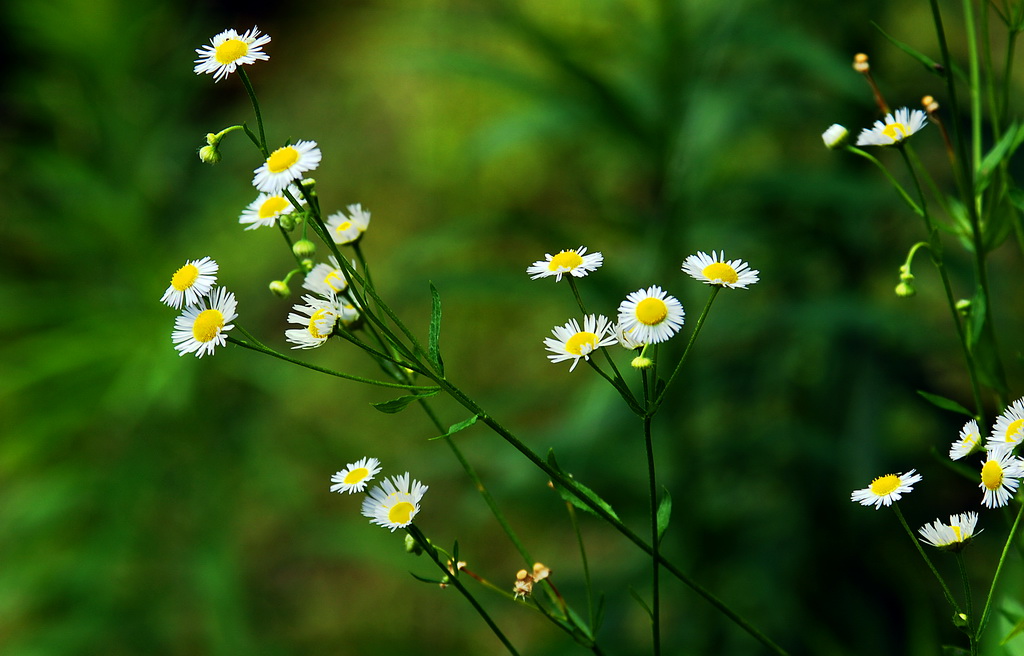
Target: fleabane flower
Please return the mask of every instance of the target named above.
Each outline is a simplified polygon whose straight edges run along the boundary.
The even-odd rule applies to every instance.
[[[303,327],[297,329],[290,329],[285,331],[286,340],[294,345],[293,349],[307,349],[319,347],[325,343],[333,333],[338,319],[342,311],[341,305],[338,299],[333,294],[327,298],[320,298],[306,294],[302,298],[306,305],[299,304],[293,305],[293,312],[288,315],[288,321]]]
[[[877,510],[883,505],[888,506],[900,499],[902,495],[911,492],[914,484],[923,478],[912,469],[904,474],[889,474],[875,478],[867,488],[856,490],[851,494],[851,500],[866,506],[874,504]]]
[[[379,460],[375,458],[365,457],[354,463],[350,463],[343,469],[331,476],[332,484],[329,491],[341,493],[345,492],[350,494],[363,491],[368,483],[381,471]]]
[[[619,345],[628,350],[634,350],[645,345],[632,337],[633,328],[628,331],[623,330],[621,323],[616,323],[613,328],[613,332]]]
[[[339,245],[348,244],[357,241],[368,228],[371,217],[370,213],[362,208],[360,204],[347,205],[348,214],[342,211],[337,212],[329,216],[326,221],[327,228],[334,242]]]
[[[171,307],[179,309],[184,305],[189,306],[197,304],[201,298],[207,295],[216,281],[216,276],[219,267],[217,263],[209,257],[204,257],[198,260],[189,260],[173,274],[170,285],[162,296],[161,301]]]
[[[958,460],[968,455],[980,447],[981,436],[978,426],[977,421],[972,419],[965,423],[960,432],[958,439],[950,446],[949,457],[953,460]]]
[[[252,183],[258,190],[273,195],[278,194],[295,180],[301,178],[303,173],[316,169],[321,160],[322,154],[315,141],[300,141],[294,144],[282,147],[272,152],[264,164],[254,170],[254,177]]]
[[[1024,466],[1019,458],[1013,456],[1011,451],[997,448],[988,450],[988,456],[981,469],[981,480],[980,487],[983,491],[982,504],[989,508],[1001,507],[1007,505],[1018,488],[1019,480],[1024,474]]]
[[[381,484],[371,490],[361,506],[361,515],[370,518],[371,523],[393,530],[409,526],[420,509],[419,502],[429,487],[415,480],[411,480],[407,471],[404,475],[383,479]]]
[[[750,269],[749,265],[741,260],[725,260],[724,251],[720,253],[713,251],[710,256],[703,252],[688,256],[682,266],[682,270],[697,280],[712,285],[717,285],[732,288],[744,288],[759,281],[759,271]]]
[[[348,286],[348,281],[337,260],[334,256],[329,256],[329,264],[319,263],[313,267],[305,277],[302,287],[323,296],[342,293]]]
[[[997,417],[986,445],[988,449],[1012,450],[1024,437],[1024,399],[1018,399],[1009,406]]]
[[[187,353],[194,353],[197,358],[201,358],[204,354],[212,354],[215,348],[226,344],[227,338],[226,333],[234,327],[230,322],[237,318],[235,296],[224,288],[220,287],[213,290],[208,297],[202,298],[198,304],[186,308],[176,319],[172,337],[174,347],[182,357]]]
[[[269,35],[260,35],[260,31],[255,27],[240,35],[233,29],[225,30],[211,39],[210,45],[205,45],[195,51],[200,57],[195,60],[194,72],[198,75],[206,73],[214,75],[215,83],[225,78],[236,70],[237,66],[251,64],[261,60],[268,60],[269,56],[261,48],[272,40]]]
[[[556,282],[561,280],[562,275],[567,273],[575,277],[583,277],[600,267],[603,263],[603,255],[599,252],[587,254],[587,249],[584,245],[578,248],[563,250],[555,255],[545,254],[545,260],[537,261],[526,270],[533,280],[544,277],[556,276]]]
[[[905,107],[886,115],[884,121],[875,121],[873,127],[863,129],[856,142],[856,146],[885,146],[898,144],[924,127],[927,121],[927,114],[920,110],[910,110]]]
[[[618,323],[623,332],[628,334],[633,341],[643,344],[659,343],[670,339],[683,326],[685,313],[681,303],[674,297],[667,294],[657,285],[628,294],[626,299],[618,306]]]
[[[261,193],[256,199],[249,204],[239,217],[239,223],[245,225],[245,230],[252,230],[262,227],[273,227],[281,216],[290,214],[297,209],[287,198],[283,191],[273,194]],[[286,188],[301,206],[304,202],[302,193],[293,185]]]
[[[961,550],[973,537],[982,531],[975,532],[978,516],[977,512],[969,512],[956,515],[950,515],[948,525],[937,519],[933,524],[927,524],[919,529],[922,541],[936,548],[955,552]]]
[[[589,360],[589,355],[598,348],[615,344],[617,340],[614,334],[611,334],[611,326],[609,320],[602,315],[596,315],[591,314],[584,317],[582,330],[574,318],[563,326],[557,326],[551,330],[555,338],[545,338],[544,343],[548,351],[553,353],[547,357],[554,363],[561,362],[567,360],[573,360],[570,371],[574,370],[581,358]]]

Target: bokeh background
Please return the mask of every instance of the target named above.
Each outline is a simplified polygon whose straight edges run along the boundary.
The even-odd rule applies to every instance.
[[[183,260],[212,255],[239,302],[240,324],[280,349],[290,302],[269,295],[266,284],[286,273],[291,259],[274,231],[242,232],[236,216],[255,195],[249,181],[259,158],[244,138],[229,138],[215,168],[195,157],[205,134],[252,117],[241,83],[192,75],[193,50],[224,29],[257,26],[271,35],[270,60],[248,68],[261,99],[270,142],[314,138],[325,154],[316,176],[325,208],[360,202],[374,214],[364,245],[383,295],[425,334],[431,280],[444,297],[442,346],[450,376],[541,454],[553,447],[562,466],[593,487],[644,535],[646,482],[640,425],[596,375],[547,363],[540,340],[576,313],[566,285],[527,279],[525,268],[545,253],[582,245],[605,254],[606,266],[580,283],[590,306],[610,315],[627,292],[658,283],[680,299],[694,321],[709,291],[678,271],[686,254],[721,249],[761,270],[761,282],[748,291],[722,292],[670,402],[655,422],[660,474],[676,505],[665,548],[673,560],[793,654],[937,654],[942,643],[959,643],[939,589],[890,512],[855,506],[848,494],[882,473],[918,468],[925,479],[902,506],[912,526],[977,507],[977,486],[950,473],[939,459],[963,421],[920,400],[918,388],[969,403],[966,378],[937,278],[920,258],[917,297],[898,300],[892,292],[907,247],[924,236],[920,225],[869,164],[823,148],[819,134],[834,121],[856,130],[878,118],[867,85],[849,68],[853,52],[867,51],[892,106],[913,105],[927,92],[943,100],[939,80],[884,40],[870,22],[937,57],[927,3],[914,0],[856,2],[652,0],[436,0],[280,3],[132,2],[125,0],[7,0],[2,6],[2,72],[0,262],[0,653],[10,656],[65,654],[499,654],[502,648],[461,597],[410,577],[434,575],[428,562],[404,554],[401,536],[366,524],[355,498],[328,493],[330,474],[366,454],[431,485],[417,524],[443,545],[456,541],[473,570],[504,586],[523,565],[422,413],[383,415],[368,405],[394,395],[325,377],[229,346],[204,359],[179,358],[168,340],[175,313],[157,300]],[[553,569],[560,590],[583,610],[580,562],[563,504],[526,460],[481,426],[457,436],[532,552]],[[592,518],[581,518],[596,585],[608,598],[600,641],[607,654],[648,654],[650,629],[628,590],[649,593],[648,565],[625,540]],[[664,579],[667,653],[760,655],[761,646],[668,576]],[[992,283],[1012,390],[1021,393],[1019,252],[1009,243],[993,257]],[[532,612],[480,591],[485,605],[523,654],[584,653]],[[1006,517],[985,511],[982,535],[967,559],[981,595],[998,555]],[[374,366],[340,343],[307,355],[308,360],[373,376]],[[914,144],[940,181],[948,180],[938,133],[930,128]],[[968,262],[950,239],[949,255],[958,293],[969,295]],[[441,399],[441,419],[453,424],[465,414]],[[1014,557],[1004,586],[1020,589],[1019,559]],[[937,553],[938,566],[953,577],[954,561]]]

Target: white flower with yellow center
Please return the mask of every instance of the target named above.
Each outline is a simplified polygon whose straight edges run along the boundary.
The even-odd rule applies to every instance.
[[[975,512],[969,512],[956,515],[950,515],[948,525],[937,519],[934,523],[925,525],[919,529],[923,541],[934,547],[951,551],[959,551],[976,535],[983,531],[974,532],[979,515]]]
[[[253,230],[260,227],[272,227],[276,224],[279,217],[292,213],[297,207],[290,202],[283,191],[275,194],[262,193],[244,209],[239,218],[239,223],[245,225],[245,230]],[[304,199],[297,187],[291,185],[288,190],[300,205],[304,204]]]
[[[972,419],[965,423],[960,432],[958,439],[950,446],[949,457],[953,460],[958,460],[981,448],[981,437],[977,421]]]
[[[182,356],[187,353],[193,353],[200,358],[205,354],[212,354],[216,346],[223,346],[227,341],[226,333],[234,327],[230,322],[237,318],[235,296],[224,288],[220,287],[213,290],[208,297],[201,299],[200,303],[186,308],[176,319],[172,337],[173,346]]]
[[[305,349],[316,348],[323,345],[333,333],[341,310],[340,302],[332,295],[328,298],[320,298],[305,294],[302,298],[306,305],[297,304],[292,307],[294,311],[288,315],[288,321],[303,327],[296,329],[290,329],[285,331],[286,340],[294,345],[292,349]]]
[[[682,270],[698,281],[713,285],[718,285],[731,288],[744,288],[759,281],[759,271],[750,269],[747,263],[740,260],[725,261],[724,251],[719,254],[714,250],[710,256],[703,252],[688,256],[682,266]]]
[[[350,214],[346,215],[343,211],[334,213],[328,217],[326,223],[329,233],[336,244],[340,245],[352,243],[358,240],[367,229],[371,218],[370,212],[363,210],[360,203],[346,206]]]
[[[544,338],[545,347],[553,354],[547,356],[554,364],[567,360],[573,360],[570,371],[574,370],[581,358],[589,360],[589,355],[598,348],[615,344],[617,340],[611,329],[610,321],[603,315],[596,316],[592,314],[584,317],[583,329],[574,318],[563,326],[557,326],[551,330],[555,338]]]
[[[920,110],[910,110],[905,107],[886,115],[884,121],[875,121],[873,128],[864,128],[856,141],[856,146],[885,146],[898,144],[924,127],[927,122],[927,114]]]
[[[302,287],[325,297],[343,292],[348,286],[348,281],[337,260],[334,256],[329,256],[330,264],[320,263],[314,266],[305,277]]]
[[[613,332],[620,346],[628,350],[634,350],[645,345],[632,338],[632,331],[624,331],[621,324],[618,323],[613,326]]]
[[[603,265],[603,255],[599,252],[587,254],[587,249],[584,245],[576,249],[561,250],[557,255],[545,254],[545,260],[537,261],[526,270],[533,280],[544,277],[556,276],[556,282],[561,280],[562,275],[567,273],[575,277],[583,277]]]
[[[625,300],[618,306],[618,325],[635,342],[643,344],[659,343],[667,340],[677,333],[684,322],[685,311],[677,299],[666,293],[657,285],[628,294]]]
[[[362,505],[361,514],[371,519],[371,523],[393,530],[409,526],[420,509],[419,502],[429,487],[415,480],[410,481],[410,476],[408,472],[402,475],[383,479],[380,485],[371,490]]]
[[[986,446],[990,449],[1011,450],[1024,438],[1024,405],[1024,399],[1018,399],[1005,409],[996,420]]]
[[[1010,451],[996,448],[988,451],[988,457],[982,467],[980,487],[983,491],[983,505],[990,508],[1006,506],[1018,488],[1019,480],[1024,474],[1024,466],[1019,458],[1014,457]]]
[[[294,144],[282,147],[272,152],[264,164],[254,170],[254,177],[252,183],[258,190],[273,195],[279,193],[295,180],[301,178],[303,173],[317,168],[321,160],[322,154],[314,141],[300,141]]]
[[[260,60],[268,60],[269,56],[262,51],[262,47],[271,41],[270,35],[260,35],[260,31],[255,27],[240,35],[233,29],[225,30],[211,39],[211,44],[203,46],[195,51],[200,57],[195,60],[194,72],[198,75],[206,73],[213,74],[216,82],[234,72],[239,65],[248,65]]]
[[[900,499],[902,495],[912,491],[912,486],[922,479],[921,475],[915,473],[915,469],[903,474],[889,474],[875,478],[867,488],[856,490],[851,494],[851,500],[866,506],[874,504],[877,510],[883,505],[888,506]]]
[[[331,476],[332,484],[329,491],[341,493],[346,492],[350,494],[363,491],[367,485],[381,469],[379,459],[365,457],[356,462],[348,464],[344,469]]]
[[[216,281],[216,276],[219,267],[217,263],[209,257],[204,257],[198,260],[189,260],[173,274],[170,284],[160,300],[172,308],[180,309],[183,305],[190,306],[197,304],[201,298],[207,295]]]

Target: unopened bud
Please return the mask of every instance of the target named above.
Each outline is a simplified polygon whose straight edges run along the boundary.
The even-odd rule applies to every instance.
[[[833,124],[823,132],[822,137],[824,144],[831,149],[837,149],[845,146],[849,136],[849,131],[844,126],[837,124]]]
[[[910,276],[910,280],[906,281],[902,281],[898,283],[894,290],[897,296],[905,298],[914,296],[916,294],[916,290],[912,283],[913,276]]]
[[[310,258],[315,253],[316,249],[315,243],[307,239],[302,239],[295,242],[292,246],[293,253],[297,258],[304,259]]]
[[[971,300],[967,299],[961,299],[956,302],[955,307],[961,316],[965,318],[969,316],[972,304]]]
[[[296,226],[295,212],[288,212],[290,213],[279,214],[277,218],[279,224],[284,230],[289,231],[293,230]]]
[[[276,296],[283,298],[287,298],[290,294],[290,290],[286,282],[282,280],[275,280],[268,284],[269,290]]]
[[[198,152],[198,156],[203,163],[215,164],[221,161],[221,155],[216,146],[211,145],[207,145],[200,148]]]
[[[314,268],[315,264],[314,260],[309,258],[304,258],[306,259],[301,260],[300,265],[307,274]]]
[[[922,98],[921,102],[926,112],[930,114],[936,112],[940,107],[937,101],[931,95],[927,95]]]
[[[405,551],[408,553],[419,556],[423,553],[422,547],[419,544],[410,534],[406,534],[405,539]]]
[[[649,367],[653,365],[653,361],[649,358],[642,356],[638,356],[631,361],[631,366],[636,369],[644,369]]]
[[[853,66],[854,70],[859,73],[866,73],[870,71],[870,66],[868,62],[868,56],[863,53],[857,53],[854,57]]]

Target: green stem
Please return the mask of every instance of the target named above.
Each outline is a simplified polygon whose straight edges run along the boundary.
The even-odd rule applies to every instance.
[[[973,604],[970,583],[962,552],[958,550],[955,554],[963,585],[965,597],[966,615],[965,621],[967,622],[966,630],[969,640],[971,656],[979,656],[979,637],[972,628],[974,623]]]
[[[980,638],[983,633],[991,612],[994,595],[1001,572],[1011,545],[1013,544],[1021,523],[1021,519],[1024,514],[1024,503],[1021,503],[1015,520],[1005,543],[987,596],[985,605],[979,622],[977,628],[977,637]]]
[[[899,507],[898,502],[893,502],[892,507],[897,517],[917,550],[938,581],[947,600],[953,608],[955,612],[960,613],[960,609],[947,585],[925,552],[917,538],[907,523]]]
[[[242,68],[238,68],[237,71],[242,82],[250,98],[256,117],[259,134],[259,148],[266,159],[270,154],[267,144],[262,117],[258,100],[253,87],[247,74]]]
[[[847,146],[846,149],[850,152],[860,156],[871,162],[881,171],[903,199],[915,213],[922,217],[923,211],[891,174],[882,162],[869,153],[853,146]]]
[[[660,627],[660,568],[659,562],[660,552],[660,542],[658,532],[658,508],[656,474],[652,435],[652,415],[649,411],[644,417],[644,431],[645,447],[648,470],[650,519],[652,556],[652,628],[653,650],[654,656],[660,656],[661,652]],[[651,394],[648,376],[648,370],[643,369],[643,382],[645,405],[649,407]]]
[[[569,284],[579,308],[584,315],[588,314],[577,286],[574,276],[566,273]]]
[[[693,346],[714,301],[722,287],[719,285],[713,285],[711,292],[705,305],[696,323],[686,347],[676,366],[661,392],[651,405],[649,403],[648,413],[653,415],[663,402],[672,383],[676,378]]]
[[[588,609],[589,624],[592,634],[596,633],[597,629],[597,623],[596,610],[593,600],[593,592],[590,571],[584,542],[578,519],[575,511],[575,507],[570,503],[566,501],[566,506],[569,517],[575,533],[580,552],[581,562],[583,570]]]

